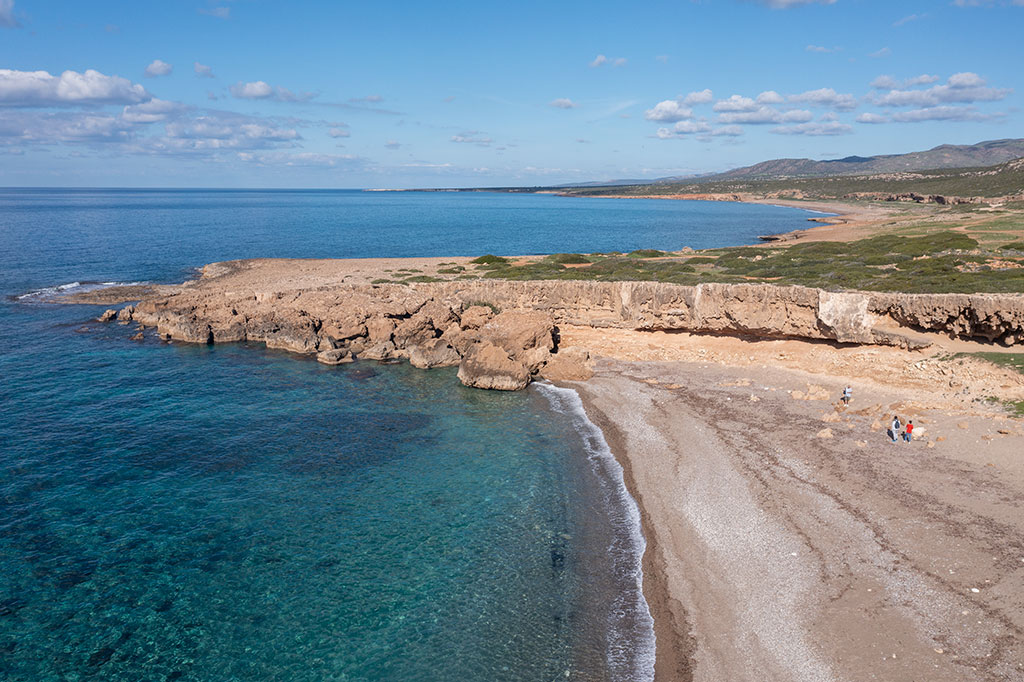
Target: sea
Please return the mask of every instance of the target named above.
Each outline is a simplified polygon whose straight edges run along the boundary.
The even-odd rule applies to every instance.
[[[256,257],[468,256],[696,248],[754,243],[758,235],[802,228],[809,213],[792,208],[713,202],[571,198],[533,194],[230,190],[0,189],[0,680],[640,681],[653,679],[654,627],[642,590],[640,517],[617,462],[573,390],[538,383],[516,394],[461,387],[453,369],[423,370],[361,361],[337,368],[256,344],[201,346],[164,342],[152,335],[133,342],[133,327],[94,322],[103,306],[56,304],[54,295],[127,282],[180,283],[207,262]]]

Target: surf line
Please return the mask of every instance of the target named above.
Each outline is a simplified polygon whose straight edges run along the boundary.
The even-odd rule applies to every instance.
[[[611,451],[600,428],[587,417],[581,398],[574,389],[555,386],[544,381],[533,384],[548,401],[553,410],[567,417],[576,432],[581,436],[592,474],[598,479],[613,531],[612,541],[608,549],[615,575],[629,583],[629,589],[616,596],[608,615],[608,647],[606,661],[613,679],[647,682],[654,680],[655,648],[654,621],[643,593],[642,560],[647,542],[642,534],[640,508],[625,486],[623,469]]]

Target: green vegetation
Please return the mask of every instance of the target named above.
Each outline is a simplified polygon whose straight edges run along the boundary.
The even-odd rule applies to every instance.
[[[977,352],[979,353],[958,353],[953,357],[971,357],[978,358],[999,366],[1007,367],[1016,371],[1024,375],[1024,353]]]
[[[414,275],[409,277],[405,277],[402,281],[402,283],[413,283],[436,282],[442,281],[444,280],[428,275]]]
[[[815,242],[757,249],[742,247],[707,250],[697,257],[688,257],[652,250],[635,251],[626,255],[592,255],[583,259],[590,265],[568,268],[555,257],[538,258],[520,265],[513,265],[506,260],[488,263],[481,268],[485,278],[517,280],[548,280],[651,281],[693,284],[704,282],[766,282],[780,284],[795,284],[831,290],[851,289],[924,293],[1024,292],[1024,259],[1008,255],[1004,249],[986,249],[971,237],[958,232],[943,231],[914,236],[883,235],[851,242]]]
[[[467,269],[463,266],[455,265],[452,267],[440,268],[436,271],[440,274],[456,274],[464,272]]]
[[[552,262],[562,264],[586,264],[592,262],[587,256],[576,253],[557,253],[548,257]]]
[[[474,264],[491,265],[498,264],[505,264],[509,263],[508,259],[490,254],[487,254],[469,261]]]
[[[1017,241],[1000,247],[1000,250],[1005,251],[1017,251],[1024,252],[1024,241]]]
[[[489,308],[495,315],[499,314],[501,311],[500,307],[492,303],[484,301],[470,301],[472,302],[467,302],[466,307],[470,307],[477,306]]]

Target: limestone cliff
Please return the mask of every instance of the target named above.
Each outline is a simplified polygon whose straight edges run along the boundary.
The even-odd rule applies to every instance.
[[[819,339],[843,343],[892,345],[912,348],[927,345],[918,332],[939,332],[959,337],[1011,345],[1024,342],[1024,295],[917,295],[857,292],[838,293],[802,287],[759,284],[707,284],[688,286],[651,282],[626,282],[470,280],[411,284],[351,284],[328,282],[314,288],[279,278],[253,278],[250,271],[261,262],[248,261],[249,277],[235,278],[236,268],[224,263],[206,269],[203,279],[144,299],[134,306],[104,316],[156,328],[165,338],[198,343],[261,341],[270,347],[305,353],[341,350],[369,359],[410,358],[420,368],[460,364],[460,376],[467,385],[518,389],[544,368],[557,348],[557,326],[568,325],[749,335],[758,337]]]

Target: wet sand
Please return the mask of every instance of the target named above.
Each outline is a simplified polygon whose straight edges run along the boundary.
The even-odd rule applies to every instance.
[[[973,397],[946,375],[920,376],[908,385],[892,367],[929,361],[924,354],[877,348],[867,360],[848,349],[791,341],[762,342],[684,335],[659,341],[641,334],[639,338],[606,338],[592,380],[572,384],[626,470],[627,484],[640,505],[648,548],[644,560],[646,595],[657,625],[656,680],[1024,680],[1024,423]],[[915,421],[918,437],[910,443],[889,443],[883,425],[896,412]],[[972,373],[972,381],[1022,382],[1019,376],[993,368],[992,374]],[[564,330],[566,345],[590,342],[590,329]],[[854,385],[854,401],[846,408],[836,400],[846,383]],[[831,355],[840,356],[847,376],[839,372]]]

